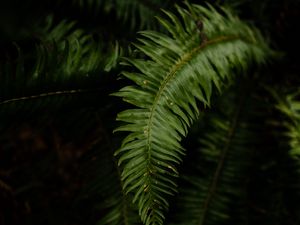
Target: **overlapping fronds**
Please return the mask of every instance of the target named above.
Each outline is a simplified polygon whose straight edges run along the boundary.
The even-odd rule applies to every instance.
[[[251,158],[257,145],[256,140],[257,129],[258,125],[251,122],[255,117],[253,106],[250,100],[249,93],[245,94],[245,90],[238,89],[239,91],[232,92],[222,97],[222,101],[217,111],[210,112],[204,116],[203,120],[205,124],[200,133],[199,144],[199,148],[193,151],[189,152],[187,161],[192,163],[187,163],[184,170],[178,198],[176,202],[175,213],[170,212],[170,224],[211,225],[234,224],[244,224],[247,201],[246,194],[247,181],[246,177],[249,169],[252,162]],[[241,96],[234,96],[237,92]]]
[[[181,139],[186,135],[190,126],[199,114],[198,104],[209,105],[212,94],[217,90],[221,91],[223,86],[234,79],[235,73],[242,73],[247,70],[249,64],[256,63],[260,64],[265,62],[266,58],[270,55],[270,51],[259,33],[242,22],[228,11],[224,10],[221,14],[211,7],[206,8],[198,5],[191,5],[188,11],[177,6],[178,16],[166,11],[167,19],[158,18],[160,22],[169,32],[170,36],[152,31],[141,32],[142,37],[136,47],[149,58],[145,59],[127,59],[127,64],[137,69],[137,72],[124,72],[123,75],[137,84],[125,87],[115,94],[136,107],[120,113],[117,119],[126,123],[115,130],[130,132],[120,148],[116,153],[119,158],[119,163],[123,169],[122,173],[123,187],[126,192],[135,194],[133,200],[138,206],[140,215],[144,224],[162,224],[164,220],[164,213],[169,207],[168,199],[177,191],[176,178],[178,174],[176,167],[181,162],[184,151],[180,144]]]
[[[40,40],[36,45],[36,53],[29,56],[16,45],[15,46],[18,56],[14,59],[9,59],[1,62],[0,81],[0,102],[1,108],[6,106],[11,107],[20,106],[24,100],[42,99],[48,99],[54,96],[74,95],[84,93],[88,93],[96,90],[86,90],[90,83],[95,84],[95,80],[99,80],[100,74],[110,70],[116,66],[120,51],[118,44],[114,46],[114,50],[105,52],[103,44],[93,40],[92,36],[85,34],[84,31],[74,28],[74,23],[63,21],[54,27],[50,21],[45,28],[37,29],[37,33]],[[47,101],[42,102],[47,106]],[[56,101],[59,105],[60,100]],[[94,88],[92,84],[91,88]]]

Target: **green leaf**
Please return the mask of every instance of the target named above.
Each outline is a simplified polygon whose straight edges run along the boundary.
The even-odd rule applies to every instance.
[[[210,6],[208,8],[197,5],[192,5],[189,11],[177,6],[178,16],[170,12],[165,12],[167,19],[159,18],[160,23],[169,31],[170,36],[150,31],[145,31],[141,33],[140,43],[135,46],[146,55],[147,59],[131,59],[127,60],[138,72],[123,72],[125,76],[137,84],[123,88],[114,95],[122,97],[124,101],[133,104],[137,108],[120,113],[117,119],[126,123],[119,130],[130,132],[129,136],[125,139],[117,154],[120,158],[122,169],[122,177],[124,181],[126,190],[133,193],[143,222],[148,225],[153,224],[162,224],[164,219],[164,213],[168,208],[168,200],[177,190],[174,180],[177,175],[177,167],[185,153],[180,144],[181,139],[187,134],[189,128],[199,115],[198,104],[209,105],[212,94],[222,90],[224,86],[233,80],[235,72],[244,73],[252,63],[263,64],[272,53],[258,32],[242,22],[228,11],[223,11],[224,16]],[[199,30],[196,23],[199,19],[203,24],[203,30]],[[195,19],[190,15],[196,15]]]
[[[257,109],[253,98],[249,92],[243,86],[228,93],[220,99],[221,101],[216,110],[206,113],[201,121],[204,125],[199,133],[199,146],[196,150],[192,149],[187,158],[188,163],[184,165],[179,190],[179,194],[176,200],[176,206],[171,210],[168,224],[180,225],[187,224],[193,225],[216,224],[231,224],[233,220],[238,224],[243,224],[242,219],[246,210],[246,180],[243,178],[246,177],[252,161],[253,150],[257,147],[259,142],[256,137],[260,130],[260,125],[250,123],[257,119]],[[177,213],[173,213],[175,208]]]
[[[1,62],[0,67],[0,73],[4,75],[0,77],[0,111],[11,111],[9,110],[27,107],[30,111],[34,111],[31,104],[38,108],[42,105],[50,107],[50,99],[54,99],[55,105],[59,108],[60,102],[66,103],[61,100],[66,99],[70,96],[76,96],[96,91],[98,87],[94,85],[86,85],[89,83],[99,81],[103,73],[108,72],[115,68],[118,63],[121,52],[120,48],[118,44],[104,46],[101,41],[98,42],[94,41],[92,36],[87,34],[82,30],[75,28],[75,22],[62,21],[54,26],[52,23],[52,17],[48,17],[47,26],[36,28],[41,40],[35,47],[35,51],[32,51],[31,58],[25,57],[22,51],[16,43],[15,45],[19,54],[15,62],[7,61]],[[107,49],[113,49],[111,52]]]

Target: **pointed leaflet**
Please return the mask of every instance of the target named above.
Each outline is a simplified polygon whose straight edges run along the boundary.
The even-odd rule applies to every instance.
[[[174,181],[178,174],[176,169],[182,158],[184,151],[180,144],[181,139],[187,134],[189,128],[199,113],[197,104],[209,105],[214,86],[221,90],[226,81],[233,79],[233,71],[244,72],[250,63],[254,62],[259,64],[264,62],[270,51],[257,31],[253,30],[226,11],[223,12],[224,16],[211,7],[207,8],[198,5],[194,5],[189,7],[193,12],[177,7],[179,17],[170,12],[165,12],[168,19],[159,18],[160,23],[169,31],[170,36],[152,31],[141,32],[142,37],[136,45],[137,49],[146,55],[149,59],[127,59],[128,63],[135,67],[137,72],[123,72],[125,76],[137,84],[125,87],[114,95],[122,97],[124,101],[132,104],[137,107],[120,113],[117,119],[126,123],[116,130],[131,132],[125,139],[121,147],[116,153],[120,158],[125,191],[134,193],[134,200],[138,206],[140,215],[144,224],[162,224],[164,219],[164,213],[169,207],[168,198],[176,192],[177,187]],[[203,24],[204,28],[199,30],[195,22],[199,19]]]
[[[183,178],[180,187],[180,193],[177,199],[175,208],[177,213],[169,213],[171,222],[168,224],[177,225],[187,224],[192,225],[199,225],[243,224],[243,215],[247,210],[246,197],[247,189],[245,188],[247,182],[245,178],[249,176],[248,172],[253,160],[251,156],[253,155],[254,149],[258,148],[260,142],[255,137],[264,132],[260,123],[253,123],[259,116],[261,102],[257,103],[257,99],[253,99],[253,88],[249,84],[249,80],[246,80],[246,86],[239,82],[239,89],[235,88],[228,93],[223,95],[220,104],[216,108],[205,115],[202,121],[203,127],[198,133],[201,134],[199,141],[199,148],[188,153],[187,159],[190,162],[185,164],[181,177]]]

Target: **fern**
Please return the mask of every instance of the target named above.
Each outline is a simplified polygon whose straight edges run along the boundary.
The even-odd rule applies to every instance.
[[[296,172],[297,170],[300,176],[300,112],[299,91],[298,89],[296,90],[291,93],[280,96],[274,92],[273,93],[277,99],[277,103],[276,108],[285,116],[286,120],[282,123],[286,130],[284,134],[287,139],[288,137],[289,146],[290,150],[289,151],[289,155],[293,161],[294,166],[296,166]]]
[[[54,27],[51,17],[48,17],[48,25],[43,28],[35,28],[40,39],[40,43],[36,44],[36,52],[33,59],[28,58],[16,44],[18,55],[15,63],[9,60],[2,62],[1,68],[0,97],[0,104],[2,108],[10,104],[8,107],[22,107],[22,102],[30,100],[35,100],[67,95],[78,95],[96,91],[96,87],[90,90],[86,89],[86,84],[94,81],[96,77],[96,73],[104,73],[113,69],[117,64],[120,52],[118,44],[113,47],[115,51],[109,51],[109,54],[105,54],[104,48],[100,44],[95,42],[90,35],[86,35],[81,29],[75,29],[75,23],[63,21]],[[33,60],[33,66],[27,66],[31,64]]]
[[[117,119],[126,123],[115,130],[131,132],[124,140],[121,147],[116,153],[119,158],[119,164],[123,167],[122,178],[124,183],[123,187],[127,193],[134,193],[133,201],[137,203],[142,221],[146,224],[163,224],[164,214],[169,208],[168,198],[177,192],[176,177],[178,176],[177,167],[183,159],[184,151],[180,144],[182,137],[186,136],[188,129],[199,114],[198,102],[206,106],[210,105],[211,95],[215,93],[214,86],[221,92],[223,87],[234,79],[233,74],[245,72],[251,61],[260,64],[264,63],[269,55],[270,51],[258,32],[240,21],[226,9],[222,11],[223,15],[211,7],[207,8],[197,5],[188,6],[189,10],[177,7],[179,17],[170,12],[164,11],[169,19],[159,18],[160,23],[168,30],[171,36],[166,35],[152,31],[141,32],[143,38],[139,39],[140,44],[135,44],[137,48],[149,58],[145,59],[127,59],[126,64],[136,68],[139,72],[123,72],[124,76],[135,82],[137,86],[126,86],[114,95],[121,97],[127,102],[137,107],[120,113]]]
[[[0,224],[32,224],[164,225],[229,225],[236,224],[291,225],[300,224],[299,210],[300,190],[300,121],[298,65],[296,61],[298,37],[294,30],[297,25],[297,2],[291,1],[214,0],[211,4],[230,7],[226,9],[166,0],[60,0],[39,2],[34,0],[20,2],[4,1],[0,5],[0,174],[0,209]],[[258,29],[270,36],[270,44],[286,54],[275,66],[257,70],[275,55]],[[242,22],[231,10],[250,21],[255,27]],[[139,33],[133,51],[131,42],[139,29],[148,29]],[[268,86],[275,98],[270,97],[264,86]],[[170,9],[172,3],[181,4]],[[123,70],[121,79],[117,76]]]
[[[299,135],[300,110],[300,107],[298,99],[299,97],[299,92],[298,90],[291,93],[292,94],[287,94],[285,97],[281,98],[277,95],[276,94],[277,100],[278,102],[277,107],[290,121],[286,123],[285,122],[285,126],[289,129],[287,135],[290,139],[291,156],[297,158],[300,153],[300,147],[299,149],[300,144]]]
[[[274,110],[273,114],[275,114],[270,122],[273,133],[276,139],[275,143],[279,146],[277,157],[271,158],[274,165],[268,170],[273,171],[276,169],[277,174],[273,178],[272,186],[275,186],[276,193],[274,194],[276,201],[273,200],[272,212],[275,212],[269,216],[272,218],[265,222],[272,221],[279,224],[283,223],[287,220],[292,224],[298,224],[300,221],[298,214],[299,209],[298,204],[300,197],[300,185],[299,181],[300,173],[300,160],[299,147],[300,141],[299,124],[300,120],[299,113],[299,88],[296,86],[291,88],[281,87],[272,87],[268,86],[267,90],[271,93]],[[268,202],[272,202],[269,199]]]
[[[193,162],[186,165],[184,171],[181,175],[183,181],[178,193],[180,193],[176,202],[177,207],[173,207],[170,213],[171,224],[193,224],[197,225],[210,224],[244,224],[245,218],[247,194],[246,193],[247,180],[246,178],[250,168],[253,154],[258,142],[256,135],[259,130],[257,125],[250,122],[256,120],[256,111],[253,97],[249,94],[250,90],[246,88],[245,84],[241,84],[240,88],[235,88],[221,98],[221,104],[218,104],[218,109],[205,114],[201,121],[206,125],[197,133],[204,133],[199,139],[199,148],[194,151],[188,153],[188,162]],[[240,96],[235,96],[238,92]]]

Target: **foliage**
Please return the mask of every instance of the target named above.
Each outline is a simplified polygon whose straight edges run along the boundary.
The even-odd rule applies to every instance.
[[[123,142],[121,149],[117,152],[120,156],[119,164],[125,163],[122,175],[124,182],[124,189],[128,192],[133,191],[135,195],[133,201],[137,202],[142,220],[147,224],[162,224],[164,217],[162,212],[168,208],[168,201],[164,195],[173,195],[176,191],[176,184],[173,178],[178,175],[176,167],[181,161],[184,152],[180,144],[181,138],[187,134],[188,128],[197,117],[199,113],[196,99],[205,105],[209,105],[214,86],[221,91],[224,82],[231,80],[234,72],[230,65],[234,65],[236,71],[243,73],[247,68],[246,62],[253,62],[263,63],[269,51],[260,37],[249,28],[233,17],[230,13],[225,11],[226,18],[211,8],[209,12],[206,8],[198,6],[192,6],[193,11],[188,12],[178,8],[178,12],[181,16],[183,23],[172,13],[166,12],[170,20],[159,19],[173,37],[171,38],[162,34],[148,31],[141,34],[148,39],[140,39],[141,45],[136,45],[138,49],[148,56],[151,60],[137,59],[127,61],[138,69],[140,73],[124,73],[125,76],[137,83],[140,87],[130,86],[123,88],[116,95],[139,108],[127,110],[119,114],[117,119],[129,123],[120,127],[117,131],[127,131],[132,132]],[[191,21],[191,15],[202,20],[204,31],[197,32],[197,25]]]
[[[291,29],[285,16],[290,12],[294,16],[295,3],[277,1],[265,3],[261,1],[212,1],[208,3],[193,1],[130,0],[98,1],[93,0],[47,1],[43,4],[34,0],[28,0],[21,3],[7,2],[0,6],[0,132],[0,224],[34,224],[169,225],[281,224],[291,225],[300,223],[299,211],[300,135],[299,79],[293,57],[295,53],[288,43],[283,45],[278,30]],[[271,24],[275,14],[276,26]],[[32,14],[27,10],[36,7]],[[291,41],[298,38],[287,36]]]

